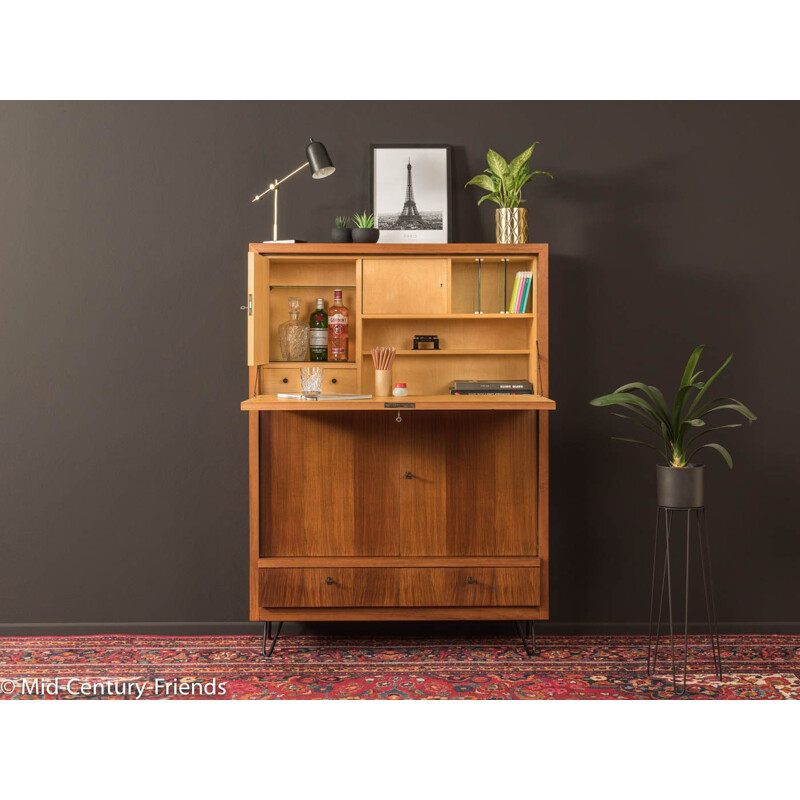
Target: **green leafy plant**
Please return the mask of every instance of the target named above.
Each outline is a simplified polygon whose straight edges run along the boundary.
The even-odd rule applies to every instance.
[[[489,199],[502,208],[516,208],[526,201],[521,198],[522,188],[537,175],[547,175],[552,181],[553,177],[549,172],[539,170],[531,171],[529,163],[538,141],[516,157],[509,163],[491,148],[487,154],[488,167],[480,174],[472,178],[465,186],[476,185],[488,193],[478,200],[478,205]]]
[[[349,217],[340,215],[335,217],[335,227],[343,229],[348,227],[350,221]]]
[[[741,427],[742,422],[706,427],[706,416],[719,411],[728,410],[739,414],[752,423],[757,417],[743,404],[734,398],[722,397],[701,403],[708,390],[733,358],[732,353],[710,378],[704,382],[697,380],[702,373],[695,370],[704,348],[702,344],[692,352],[684,371],[678,391],[673,401],[668,404],[659,388],[639,382],[625,384],[609,394],[591,400],[593,406],[620,406],[633,415],[612,412],[615,416],[628,420],[650,432],[657,444],[629,438],[611,437],[617,440],[642,445],[655,450],[673,467],[687,467],[695,454],[701,449],[708,448],[719,452],[729,467],[733,465],[729,451],[718,443],[711,442],[697,443],[711,433],[722,429]]]
[[[374,216],[365,210],[360,214],[355,214],[352,219],[357,228],[374,228]]]

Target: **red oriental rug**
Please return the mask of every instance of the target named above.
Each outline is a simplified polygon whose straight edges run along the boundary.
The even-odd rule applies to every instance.
[[[537,652],[533,658],[526,657],[518,639],[507,637],[466,639],[424,638],[346,638],[300,635],[281,636],[272,659],[261,657],[259,635],[183,637],[124,635],[97,635],[93,636],[0,638],[0,699],[418,699],[653,699],[674,697],[666,658],[653,678],[646,675],[646,636],[537,636]],[[723,682],[715,680],[705,637],[690,637],[690,666],[687,699],[800,699],[800,635],[736,635],[722,637]]]

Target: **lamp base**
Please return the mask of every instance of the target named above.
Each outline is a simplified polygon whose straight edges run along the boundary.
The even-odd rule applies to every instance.
[[[261,242],[265,244],[290,243],[306,243],[306,240],[288,239],[282,240],[265,240]]]

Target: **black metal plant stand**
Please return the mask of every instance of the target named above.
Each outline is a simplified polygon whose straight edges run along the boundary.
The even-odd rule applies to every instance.
[[[279,622],[276,630],[273,636],[272,631],[272,622],[267,620],[264,624],[264,629],[262,645],[262,655],[266,657],[271,657],[273,653],[283,625],[283,621]],[[267,643],[268,639],[272,641],[268,651],[267,650]]]
[[[718,680],[722,681],[722,664],[713,591],[710,550],[705,507],[687,508],[674,508],[659,506],[657,511],[651,589],[647,660],[647,674],[652,675],[655,670],[661,633],[661,623],[665,586],[667,591],[672,678],[675,695],[684,695],[687,687],[689,576],[691,529],[691,520],[694,515],[699,550],[708,625],[715,674]],[[675,657],[670,552],[670,543],[675,517],[686,513],[686,538],[683,677],[680,688],[677,681]],[[653,636],[656,572],[662,513],[664,520],[664,534],[665,550],[654,648]]]

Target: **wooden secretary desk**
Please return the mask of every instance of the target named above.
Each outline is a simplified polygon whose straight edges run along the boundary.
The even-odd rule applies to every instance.
[[[260,244],[250,244],[247,306],[250,397],[240,405],[249,417],[250,572],[250,619],[265,622],[263,651],[270,656],[284,620],[514,620],[529,654],[533,652],[533,621],[548,618],[548,412],[556,407],[548,395],[548,249],[546,245]],[[282,361],[277,326],[288,319],[288,297],[301,297],[301,319],[307,320],[318,296],[330,303],[337,288],[350,312],[349,361],[324,363],[323,392],[373,394],[372,346],[397,347],[392,380],[407,383],[410,396],[327,402],[277,398],[278,393],[299,392],[301,362]],[[534,395],[450,395],[450,382],[463,379],[527,379],[533,383]],[[533,272],[531,298],[523,313],[506,313],[517,271]],[[439,336],[439,350],[413,350],[416,334]]]

